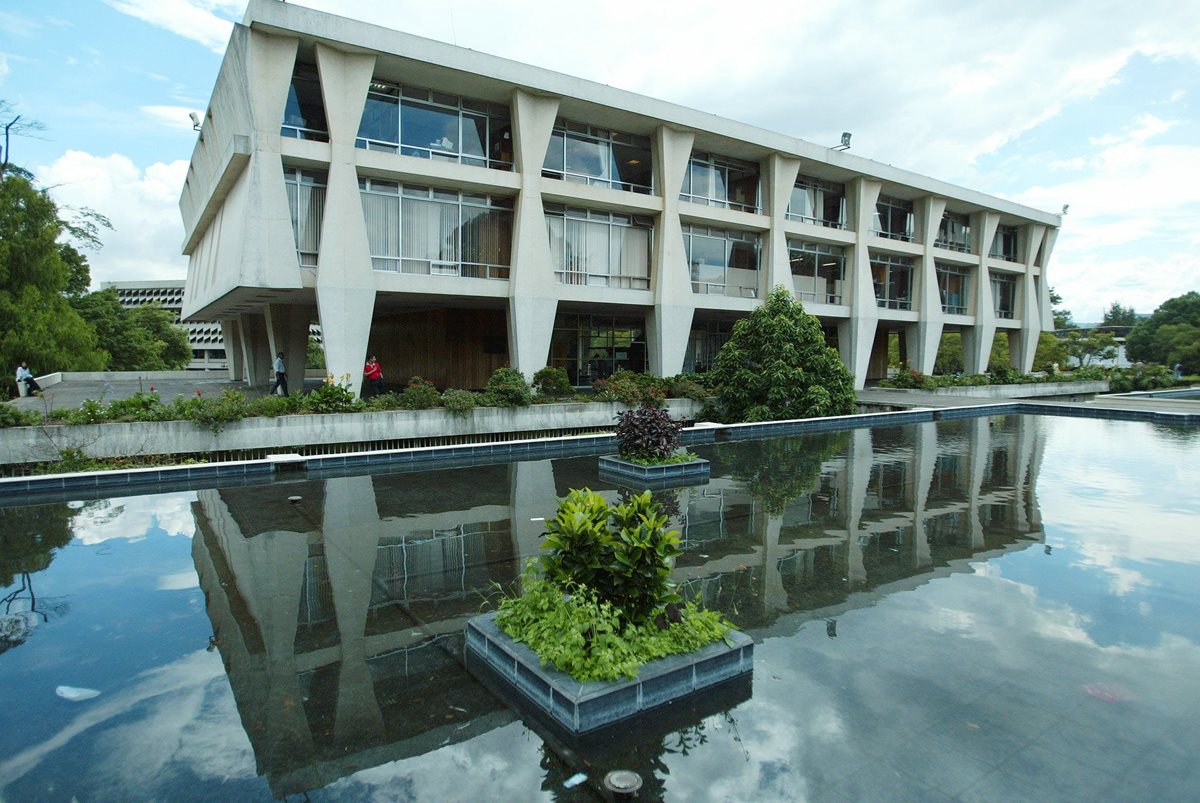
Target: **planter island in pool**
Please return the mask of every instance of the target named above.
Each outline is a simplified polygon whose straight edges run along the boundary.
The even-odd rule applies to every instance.
[[[708,460],[700,458],[685,462],[644,465],[626,460],[616,456],[607,455],[599,457],[599,478],[607,482],[640,490],[659,490],[676,487],[708,484],[710,476],[710,464]]]
[[[716,641],[694,652],[658,659],[642,666],[637,676],[628,680],[581,682],[549,666],[543,667],[539,658],[529,647],[510,638],[495,622],[496,613],[492,612],[469,620],[466,629],[466,651],[469,658],[478,658],[504,683],[551,720],[573,734],[583,734],[663,705],[678,701],[695,692],[751,673],[753,666],[753,640],[741,631],[731,630],[725,639]]]

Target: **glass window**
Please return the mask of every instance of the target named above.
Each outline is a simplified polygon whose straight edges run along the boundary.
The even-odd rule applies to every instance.
[[[936,262],[936,272],[943,311],[948,314],[956,314],[963,315],[968,314],[969,284],[969,271],[965,268]]]
[[[571,208],[547,204],[545,210],[552,259],[558,279],[562,284],[580,284],[639,289],[650,289],[650,267],[653,226],[650,218]]]
[[[299,264],[304,267],[317,267],[326,192],[326,173],[284,167],[284,178],[295,239]]]
[[[749,233],[727,231],[696,226],[683,225],[683,233],[686,252],[692,275],[693,292],[704,294],[718,294],[736,297],[758,298],[758,263],[760,244],[758,235]]]
[[[281,134],[288,137],[321,141],[328,141],[328,132],[319,77],[315,66],[297,63],[294,70],[285,107]]]
[[[790,219],[798,220],[828,227],[841,229],[845,229],[845,194],[843,185],[804,176],[799,176],[792,191],[791,200],[786,215]]]
[[[695,152],[692,156],[680,196],[681,200],[702,204],[754,212],[760,211],[759,200],[759,168],[756,164]]]
[[[789,241],[789,253],[794,291],[800,300],[826,304],[842,304],[845,256],[845,248],[801,241]]]
[[[878,306],[893,309],[910,310],[912,302],[912,280],[913,262],[912,258],[872,253],[870,256],[874,289]]]
[[[647,368],[647,354],[644,319],[634,317],[559,313],[556,317],[550,345],[550,366],[564,368],[572,384],[578,387],[589,385],[597,379],[607,377],[620,370],[645,372]]]
[[[509,115],[506,107],[417,88],[375,81],[371,83],[356,141],[356,147],[423,158],[436,159],[511,171],[513,164]]]
[[[708,320],[706,321],[696,321],[690,334],[684,365],[684,372],[704,373],[710,368],[720,349],[732,336],[734,321],[722,320]]]
[[[1010,319],[1015,318],[1017,280],[1015,276],[992,273],[991,280],[994,312],[997,318]]]
[[[362,178],[359,184],[373,269],[413,274],[455,276],[474,278],[508,279],[510,267],[513,217],[512,200]]]
[[[553,130],[543,167],[543,176],[648,194],[652,193],[653,176],[650,143],[648,138],[558,119]]]
[[[970,223],[967,215],[950,212],[945,212],[939,225],[939,230],[935,245],[940,247],[965,253],[969,253],[971,249],[970,244]]]
[[[1018,227],[1008,225],[1000,225],[997,229],[989,252],[989,256],[1002,259],[1011,262],[1018,262]]]
[[[914,241],[914,223],[913,202],[881,195],[876,205],[874,233],[879,236],[906,241]]]

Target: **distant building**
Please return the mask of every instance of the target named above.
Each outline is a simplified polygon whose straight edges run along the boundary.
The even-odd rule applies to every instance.
[[[1053,328],[1047,269],[1062,217],[855,155],[585,80],[274,0],[250,0],[243,22],[234,26],[179,199],[189,263],[184,317],[221,322],[233,376],[266,383],[274,352],[285,351],[291,372],[298,372],[310,321],[322,322],[328,371],[359,386],[365,356],[376,353],[392,378],[421,375],[444,387],[481,387],[493,369],[508,364],[530,376],[545,365],[562,367],[577,386],[624,368],[666,375],[708,367],[736,321],[747,316],[776,285],[786,287],[816,316],[860,386],[886,375],[889,338],[899,339],[901,358],[931,374],[943,332],[962,333],[965,371],[984,372],[994,340],[1003,336],[1014,368],[1031,370],[1040,332]]]
[[[197,321],[181,322],[181,313],[184,297],[185,282],[181,280],[164,280],[151,282],[101,282],[101,289],[116,289],[118,300],[124,308],[132,308],[149,304],[157,304],[175,314],[175,323],[187,332],[192,355],[186,370],[227,371],[229,366],[220,324],[212,321]]]

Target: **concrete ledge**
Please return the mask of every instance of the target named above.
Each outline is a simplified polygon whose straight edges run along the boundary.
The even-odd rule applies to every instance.
[[[1090,381],[1026,383],[999,385],[960,386],[940,388],[928,390],[901,388],[879,388],[890,393],[914,393],[987,399],[1072,397],[1104,393],[1109,391],[1109,380]]]
[[[585,733],[680,699],[695,692],[753,672],[753,640],[739,631],[731,631],[727,641],[718,641],[692,653],[659,659],[643,666],[637,677],[631,680],[582,683],[550,667],[542,667],[539,657],[527,646],[514,641],[495,623],[496,612],[470,619],[466,631],[466,650],[480,659],[523,698],[572,734]]]
[[[675,487],[701,485],[709,483],[711,467],[708,460],[697,458],[687,462],[647,466],[625,460],[616,456],[607,455],[599,457],[599,479],[639,490],[645,489],[656,490]]]

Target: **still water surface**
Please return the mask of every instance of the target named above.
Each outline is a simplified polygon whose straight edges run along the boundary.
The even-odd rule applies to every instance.
[[[696,450],[714,462],[710,484],[665,494],[687,548],[675,571],[686,593],[724,611],[757,641],[753,682],[653,715],[586,745],[567,745],[529,725],[462,668],[462,628],[538,549],[542,523],[569,488],[591,486],[615,498],[619,491],[598,481],[594,456],[414,473],[379,474],[0,509],[1,677],[0,800],[372,800],[591,800],[608,769],[633,768],[643,777],[642,800],[1189,800],[1200,781],[1200,431],[1122,422],[1007,416],[719,445]],[[99,692],[76,702],[55,693],[61,686]],[[568,790],[563,783],[578,772],[588,780]]]

